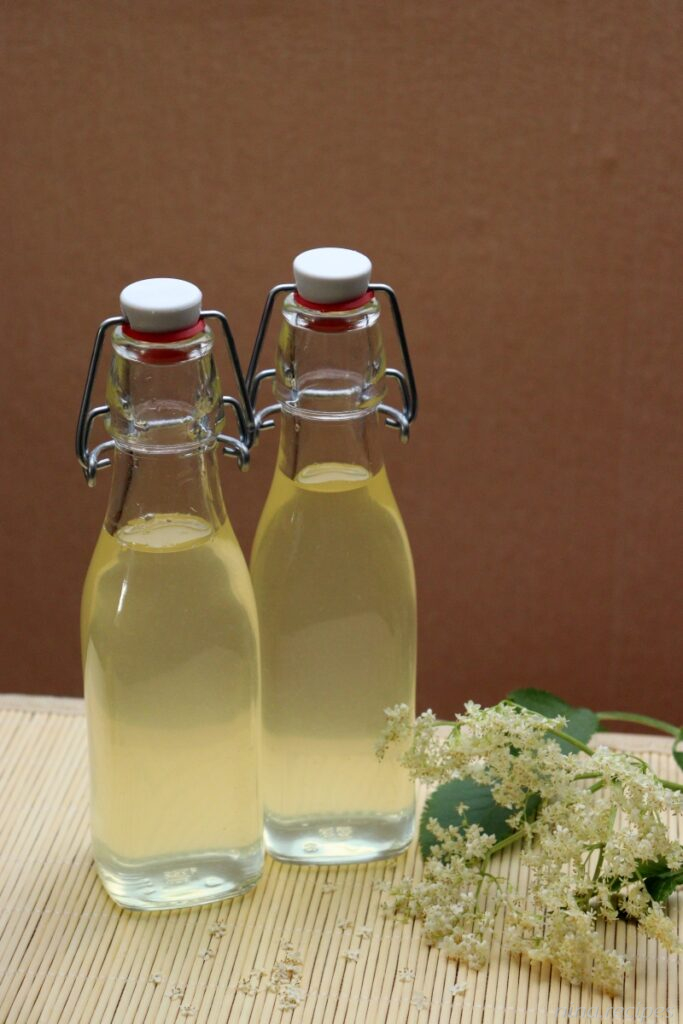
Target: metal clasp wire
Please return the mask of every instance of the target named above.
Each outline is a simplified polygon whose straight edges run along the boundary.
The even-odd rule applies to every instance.
[[[93,424],[97,418],[107,415],[110,411],[108,404],[89,408],[96,374],[106,334],[112,328],[127,323],[123,316],[108,317],[100,324],[95,337],[79,412],[76,434],[76,454],[89,487],[95,485],[97,471],[112,465],[108,453],[116,446],[113,440],[102,442],[90,451],[88,444]],[[224,454],[236,457],[240,469],[248,469],[251,447],[255,434],[253,410],[249,402],[246,384],[239,360],[233,335],[226,316],[218,310],[200,311],[201,320],[217,320],[224,335],[241,401],[229,395],[222,395],[222,402],[234,410],[240,434],[239,438],[224,434],[217,435],[217,439],[222,445]]]
[[[408,441],[410,425],[416,416],[418,405],[417,391],[407,339],[397,298],[394,291],[390,286],[380,283],[369,283],[369,290],[385,294],[389,300],[402,355],[404,371],[387,367],[385,375],[398,381],[403,404],[401,409],[382,403],[377,408],[385,417],[386,425],[399,430],[402,442]],[[276,424],[271,417],[282,409],[280,403],[271,404],[260,410],[256,410],[257,395],[262,382],[275,376],[277,371],[273,368],[257,371],[266,333],[277,297],[281,294],[296,290],[296,284],[289,283],[275,286],[268,294],[261,317],[246,377],[249,403],[253,412],[253,425],[256,437],[261,430],[272,428]]]

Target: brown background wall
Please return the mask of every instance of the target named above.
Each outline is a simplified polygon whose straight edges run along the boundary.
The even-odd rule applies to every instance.
[[[267,287],[290,276],[290,259],[300,249],[321,244],[354,245],[373,256],[376,278],[389,280],[398,290],[414,351],[423,408],[407,450],[386,434],[391,473],[413,542],[420,588],[420,701],[446,713],[471,697],[486,703],[518,685],[543,685],[583,702],[634,708],[683,719],[683,548],[680,517],[683,496],[682,99],[681,41],[683,9],[676,0],[423,0],[419,3],[127,0],[4,3],[1,66],[4,118],[2,286],[5,298],[2,374],[3,689],[78,694],[77,614],[80,586],[102,517],[108,480],[89,493],[72,454],[72,435],[92,334],[101,317],[116,313],[118,290],[136,277],[175,274],[202,285],[206,302],[228,310],[246,357]],[[224,465],[229,508],[241,539],[248,547],[272,469],[276,438],[268,435],[246,477]]]

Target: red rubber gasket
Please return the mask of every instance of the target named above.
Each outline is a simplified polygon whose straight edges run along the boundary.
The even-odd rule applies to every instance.
[[[188,352],[182,349],[164,348],[165,343],[177,342],[187,340],[204,331],[205,327],[204,321],[200,318],[195,324],[177,331],[165,332],[143,332],[134,330],[127,322],[122,325],[122,333],[129,339],[148,343],[151,347],[147,349],[140,349],[136,357],[142,362],[155,364],[168,363],[176,363],[188,360]]]
[[[315,303],[305,299],[296,291],[294,293],[294,298],[297,304],[311,310],[323,312],[341,312],[353,310],[361,307],[366,304],[374,298],[374,292],[368,289],[364,294],[355,299],[342,303],[323,304],[319,302]]]
[[[205,325],[203,320],[199,319],[195,324],[183,329],[170,332],[143,332],[135,330],[127,322],[122,325],[122,330],[125,335],[133,340],[146,342],[153,344],[186,340],[205,330]]]

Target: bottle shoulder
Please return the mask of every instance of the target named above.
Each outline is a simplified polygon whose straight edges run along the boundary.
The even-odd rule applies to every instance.
[[[160,609],[164,607],[173,619],[196,615],[199,608],[206,614],[215,607],[233,611],[238,605],[255,621],[253,591],[245,558],[227,516],[217,528],[206,520],[192,515],[168,514],[130,521],[113,534],[103,527],[96,545],[86,577],[83,594],[83,613],[97,603],[111,606],[112,615],[135,614],[149,622],[157,621],[162,625]]]
[[[374,474],[360,466],[350,464],[318,463],[307,467],[293,480],[277,468],[257,529],[252,552],[251,567],[269,555],[274,547],[287,550],[291,559],[314,552],[335,552],[335,557],[365,552],[367,557],[383,557],[389,549],[400,549],[412,572],[412,560],[406,530],[385,467]]]

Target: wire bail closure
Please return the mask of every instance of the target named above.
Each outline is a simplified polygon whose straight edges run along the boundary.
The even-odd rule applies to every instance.
[[[385,417],[385,425],[400,430],[400,438],[403,443],[409,440],[410,425],[416,416],[418,405],[417,392],[407,339],[396,294],[390,286],[380,283],[369,283],[368,290],[385,294],[389,300],[401,350],[405,372],[392,368],[385,369],[385,375],[396,380],[400,387],[402,402],[401,410],[383,403],[376,407]],[[257,371],[266,333],[277,297],[284,293],[296,291],[296,285],[291,283],[277,285],[270,290],[263,309],[246,377],[249,404],[253,412],[254,441],[261,431],[275,426],[275,421],[271,417],[281,410],[281,403],[275,403],[256,411],[256,402],[259,389],[263,381],[275,377],[277,371],[273,368]]]
[[[76,432],[76,454],[89,487],[95,486],[97,472],[111,465],[111,459],[108,454],[115,446],[113,439],[103,442],[89,450],[88,445],[93,422],[111,411],[107,404],[89,408],[96,374],[105,338],[109,330],[128,322],[122,315],[103,319],[96,333],[81,401]],[[241,368],[233,335],[226,316],[218,310],[200,311],[200,319],[218,321],[225,339],[241,401],[229,395],[222,395],[223,404],[234,409],[240,438],[220,433],[216,438],[222,445],[223,454],[235,457],[240,469],[246,470],[249,464],[251,447],[256,436],[253,411],[249,401],[247,388]]]

